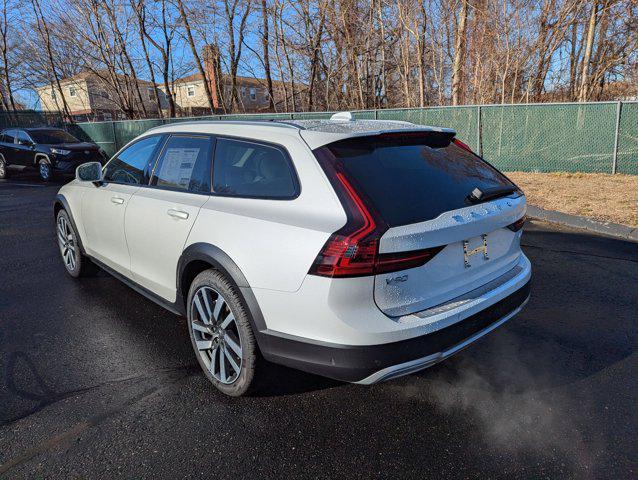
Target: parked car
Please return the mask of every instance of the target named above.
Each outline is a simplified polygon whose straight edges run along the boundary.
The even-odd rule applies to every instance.
[[[56,128],[44,127],[40,128],[15,129],[11,128],[2,130],[0,134],[0,178],[5,178],[9,173],[9,167],[36,168],[42,181],[49,181],[56,174],[72,174],[80,164],[92,161],[104,162],[107,158],[95,143],[82,142],[64,130]]]
[[[330,120],[277,122],[187,122],[152,128],[122,149],[103,168],[95,162],[80,166],[75,180],[61,188],[54,205],[59,247],[66,271],[75,278],[84,275],[97,265],[172,312],[186,316],[193,349],[206,376],[221,392],[236,396],[248,391],[262,363],[270,361],[347,382],[371,384],[414,372],[447,358],[507,321],[523,307],[530,293],[531,264],[519,248],[527,200],[512,182],[455,138],[455,131],[400,122],[351,120],[349,114],[339,114]]]

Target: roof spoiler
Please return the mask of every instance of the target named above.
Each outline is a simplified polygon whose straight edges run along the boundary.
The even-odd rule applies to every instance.
[[[382,132],[375,136],[380,141],[397,141],[404,145],[419,145],[424,144],[433,148],[442,148],[446,147],[451,143],[457,132],[448,129],[434,130],[401,130]]]

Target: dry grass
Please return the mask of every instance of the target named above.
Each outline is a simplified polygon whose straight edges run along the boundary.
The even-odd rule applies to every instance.
[[[553,210],[592,218],[598,220],[638,227],[638,175],[620,175],[584,173],[543,173],[507,172],[508,176],[523,189],[530,204],[549,210]]]

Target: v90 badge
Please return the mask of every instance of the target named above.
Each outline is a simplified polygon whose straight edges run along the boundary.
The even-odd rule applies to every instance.
[[[399,276],[391,278],[386,278],[386,284],[389,285],[394,285],[394,284],[406,282],[408,280],[408,276],[407,274],[405,275]]]
[[[482,245],[470,250],[469,247],[469,240],[464,240],[463,243],[464,260],[465,268],[470,268],[471,266],[469,259],[471,256],[483,251],[483,257],[485,261],[489,260],[487,242],[487,234],[484,234],[481,236],[482,240]]]

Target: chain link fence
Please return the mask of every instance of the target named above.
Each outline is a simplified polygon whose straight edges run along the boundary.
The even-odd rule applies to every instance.
[[[505,171],[553,172],[558,171],[638,174],[638,102],[601,102],[585,103],[494,105],[353,111],[355,119],[376,119],[409,121],[416,124],[446,127],[456,130],[458,137],[498,168]],[[301,113],[217,115],[187,118],[155,119],[68,124],[66,128],[80,138],[96,142],[110,155],[149,128],[169,123],[197,120],[279,120],[328,118],[335,112],[306,112]],[[62,125],[61,119],[55,114],[42,115],[37,112],[5,112],[0,115],[0,126]]]

